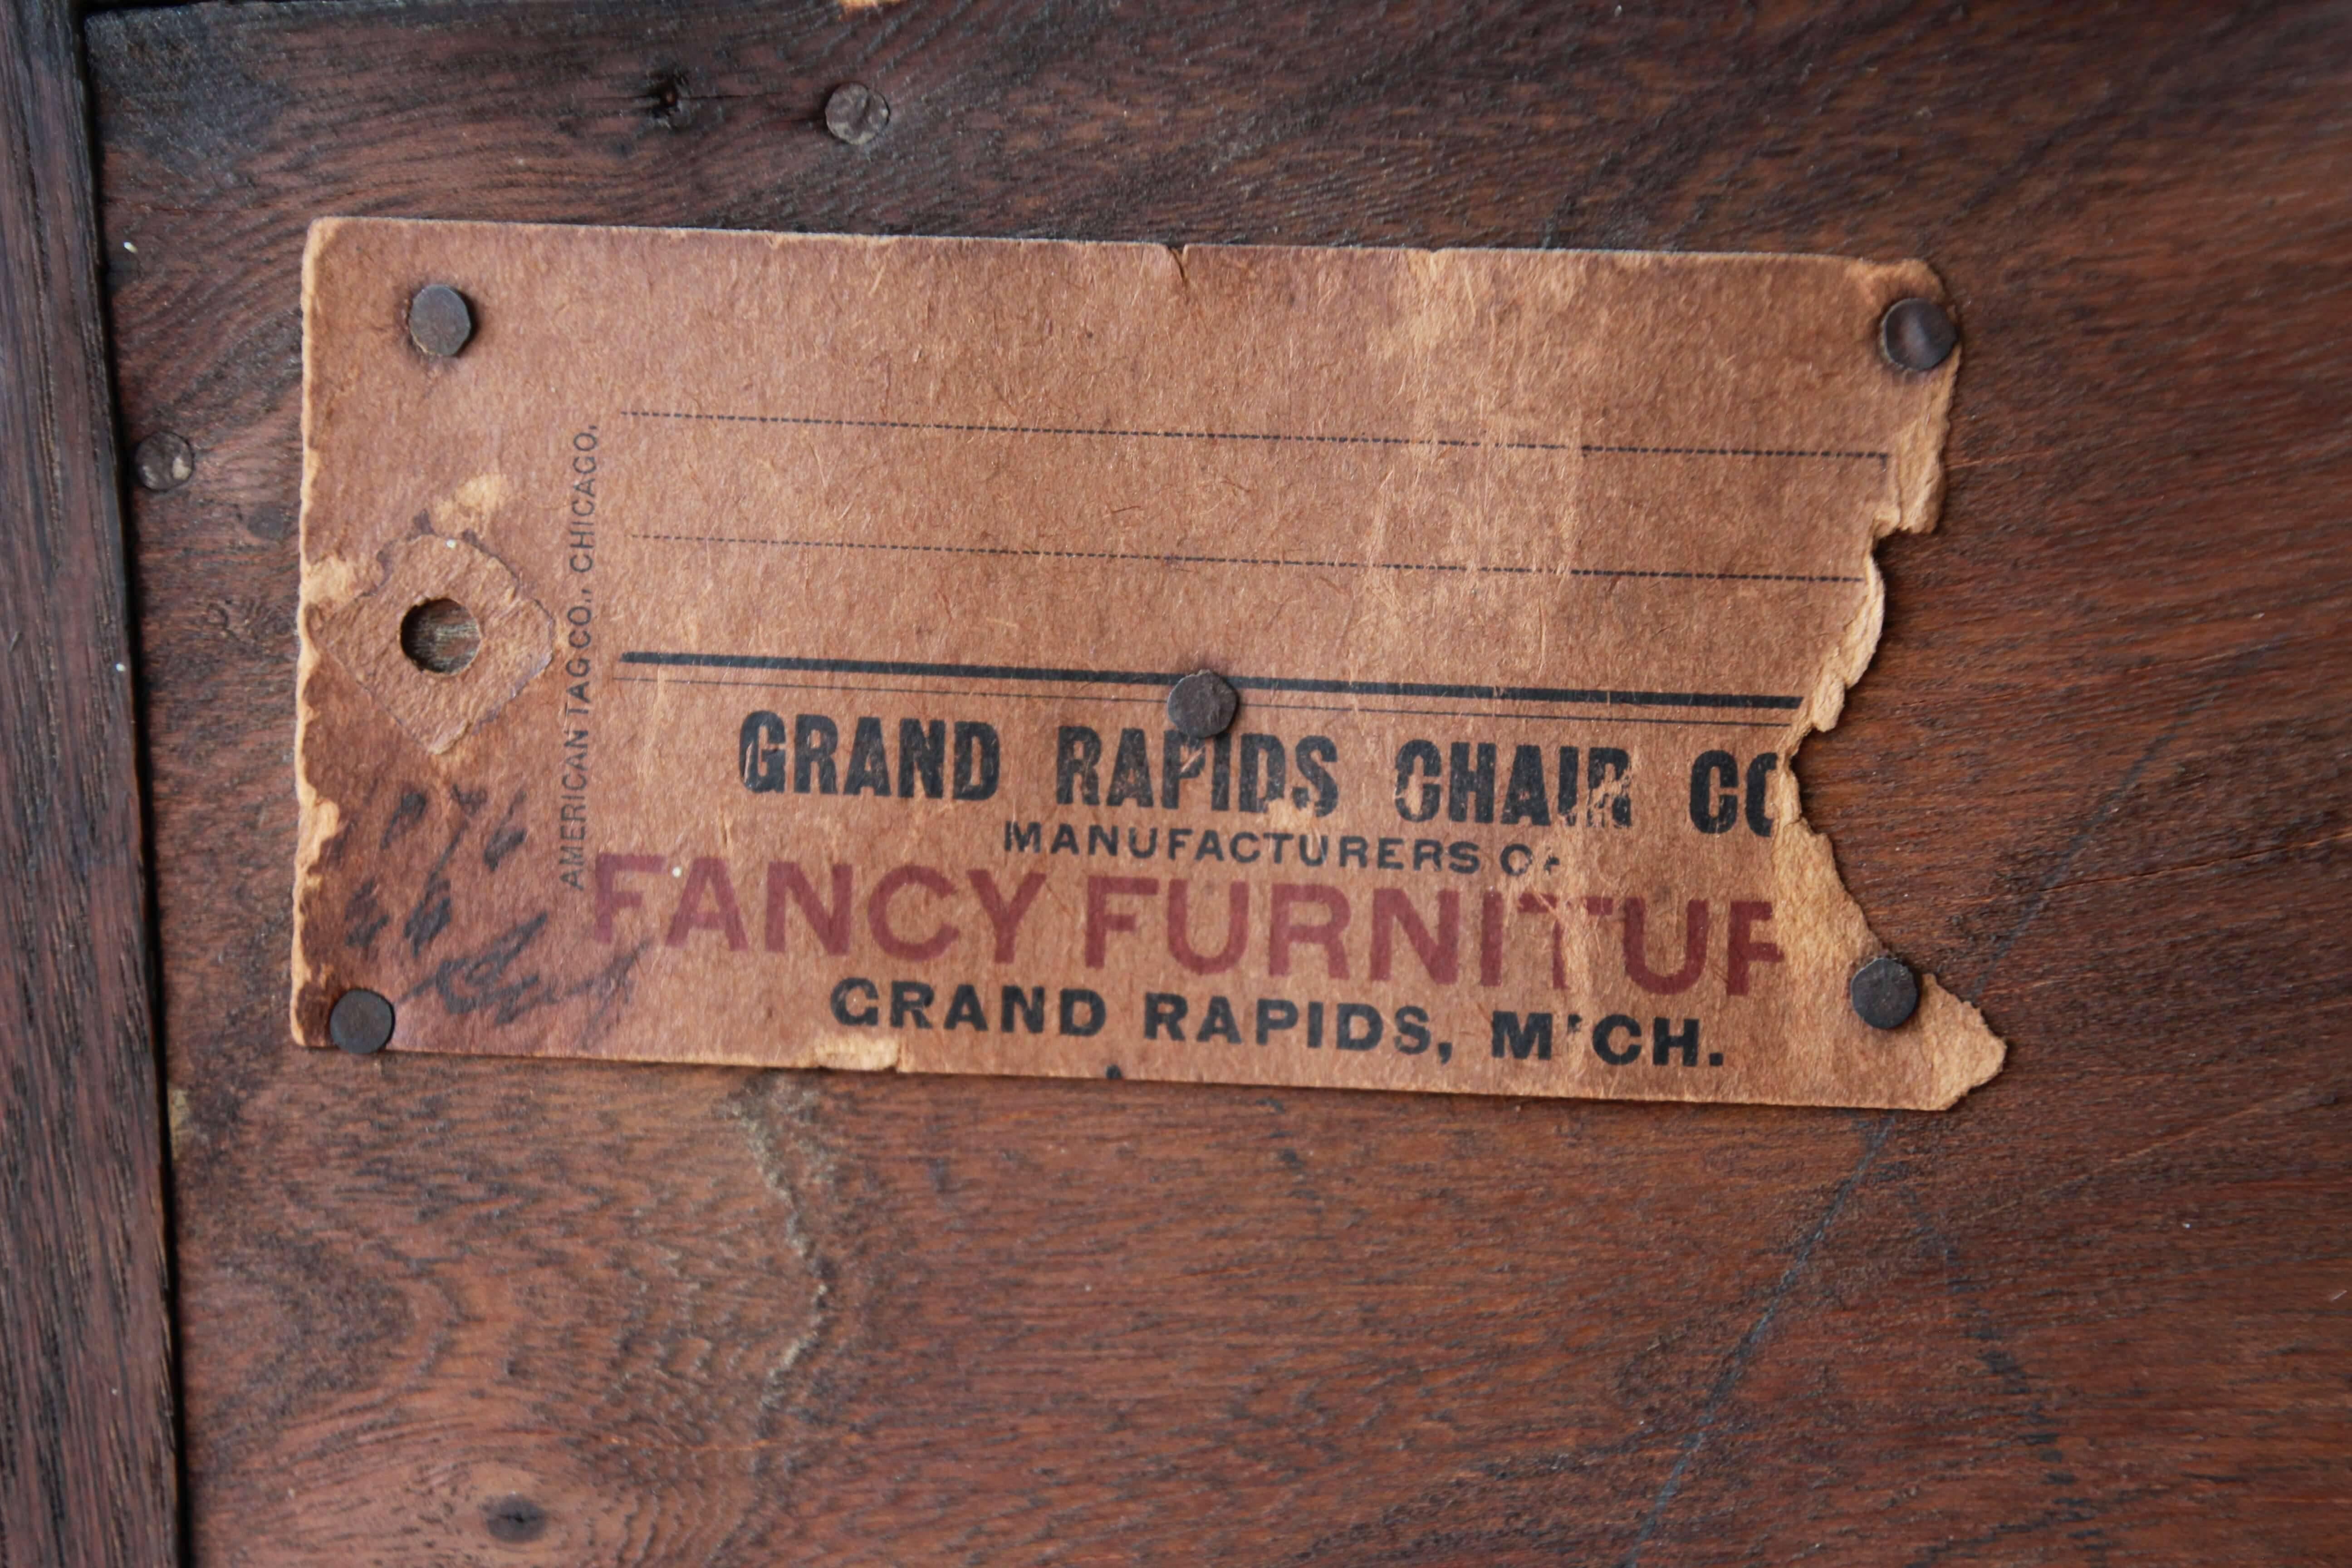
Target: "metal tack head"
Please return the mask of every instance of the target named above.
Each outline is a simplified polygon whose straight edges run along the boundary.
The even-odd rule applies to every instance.
[[[463,351],[473,334],[475,325],[469,304],[457,290],[446,284],[434,283],[422,288],[413,296],[408,311],[408,331],[418,350],[436,357],[452,357]]]
[[[329,1020],[329,1035],[335,1047],[352,1055],[373,1055],[388,1044],[394,1032],[395,1014],[392,1003],[381,994],[363,988],[356,988],[344,992],[331,1008]]]
[[[195,458],[193,447],[184,438],[173,432],[159,432],[142,440],[132,453],[132,474],[139,487],[153,493],[167,492],[183,485],[193,476]]]
[[[837,86],[829,96],[824,111],[826,129],[838,140],[849,145],[861,146],[872,142],[886,129],[890,118],[890,106],[882,95],[863,84],[852,82]]]
[[[1923,374],[1935,370],[1948,359],[1957,343],[1957,331],[1948,312],[1935,301],[1913,296],[1895,302],[1882,317],[1879,343],[1887,361],[1904,370]]]
[[[1171,690],[1166,707],[1170,725],[1188,739],[1203,741],[1223,732],[1231,724],[1239,708],[1239,696],[1230,683],[1216,673],[1203,670],[1179,679]]]
[[[1875,1029],[1891,1030],[1901,1026],[1914,1016],[1919,1001],[1919,987],[1916,975],[1907,964],[1888,954],[1872,960],[1855,973],[1850,983],[1850,997],[1854,1012],[1865,1023]]]

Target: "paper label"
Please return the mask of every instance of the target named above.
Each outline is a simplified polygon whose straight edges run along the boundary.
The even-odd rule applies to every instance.
[[[333,1001],[358,986],[394,1001],[394,1049],[1549,1095],[1941,1107],[1997,1070],[2002,1050],[1973,1009],[1926,979],[1916,1016],[1884,1032],[1855,1016],[1847,981],[1880,948],[1801,816],[1792,757],[1867,664],[1881,622],[1875,539],[1932,525],[1952,363],[1921,375],[1888,364],[1874,334],[1892,300],[1940,291],[1925,267],[1798,258],[1300,249],[836,237],[328,219],[313,228],[308,261],[295,1032],[322,1046]],[[404,325],[409,298],[436,281],[467,298],[476,331],[455,357],[420,353]],[[472,661],[445,673],[404,651],[403,625],[444,600],[481,628]],[[1231,725],[1202,742],[1171,725],[1172,684],[1205,669],[1239,694]]]

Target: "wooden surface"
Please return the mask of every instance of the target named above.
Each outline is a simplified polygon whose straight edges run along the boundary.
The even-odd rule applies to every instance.
[[[2352,375],[2346,374],[2352,14],[2340,6],[1884,7],[1134,6],[535,5],[458,0],[406,6],[179,6],[89,20],[125,433],[184,437],[194,475],[135,506],[165,999],[191,1509],[196,1563],[2315,1563],[2347,1561],[2352,1200],[2346,866]],[[286,1041],[300,242],[323,213],[1187,240],[1822,250],[1935,263],[1966,333],[1942,530],[1887,545],[1888,637],[1840,727],[1798,764],[1853,890],[1890,943],[1980,1003],[2013,1047],[2007,1072],[1949,1115],[1883,1115],[633,1068],[302,1053]],[[826,133],[822,106],[847,80],[888,98],[888,128],[860,148]]]
[[[44,0],[0,3],[0,942],[8,982],[0,991],[0,1568],[163,1568],[175,1559],[177,1531],[161,1134],[121,522],[78,32],[67,6]]]

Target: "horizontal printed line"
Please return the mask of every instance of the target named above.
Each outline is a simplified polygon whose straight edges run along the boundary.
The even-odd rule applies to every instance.
[[[1372,562],[1341,560],[1028,549],[1011,547],[953,546],[789,538],[632,532],[632,540],[1049,559],[1151,562],[1171,564],[1213,564],[1369,571],[1445,573],[1622,579],[1659,579],[1858,584],[1865,580],[1859,576],[1817,574],[1472,564]]]
[[[800,681],[769,679],[735,679],[677,675],[615,675],[614,681],[630,684],[689,685],[776,690],[780,689],[965,698],[982,698],[1008,700],[1054,700],[1056,694],[1036,691],[1000,690],[968,690],[926,686],[902,686],[833,681]],[[1157,696],[1121,696],[1103,695],[1093,700],[1157,708],[1164,706],[1164,698]]]
[[[736,414],[671,410],[623,409],[625,417],[821,427],[886,429],[955,433],[1178,440],[1444,447],[1513,451],[1574,451],[1582,455],[1695,456],[1735,458],[1887,461],[1888,454],[1880,450],[1758,447],[1727,447],[1489,440],[1430,437],[1132,428],[1110,426],[1069,426]]]
[[[772,690],[778,689],[949,697],[979,697],[1004,700],[1053,700],[1053,693],[1024,691],[959,691],[936,688],[766,679],[731,679],[664,675],[614,676],[618,684],[685,685]],[[1307,703],[1264,702],[1253,704],[1253,710],[1328,712],[1379,715],[1526,720],[1530,715],[1483,709],[1436,709],[1349,706]],[[1779,729],[1784,726],[1771,721],[1722,718],[1668,718],[1612,714],[1607,716],[1608,723],[1707,728],[1729,727]],[[1160,698],[1104,696],[1096,700],[1155,707],[1162,705]]]
[[[1228,675],[1224,677],[1234,689],[1244,691],[1539,703],[1567,705],[1796,710],[1802,704],[1796,696],[1333,679]],[[1182,677],[1178,673],[987,665],[632,650],[620,655],[620,663],[640,666],[876,676],[914,679],[958,679],[1089,685],[1167,688]]]
[[[1529,715],[1479,709],[1438,709],[1355,706],[1342,707],[1326,704],[1267,702],[1252,705],[1259,710],[1328,712],[1422,717],[1526,719]],[[1612,713],[1606,716],[1608,723],[1711,728],[1730,727],[1780,729],[1785,726],[1772,721],[1720,718],[1667,718]]]

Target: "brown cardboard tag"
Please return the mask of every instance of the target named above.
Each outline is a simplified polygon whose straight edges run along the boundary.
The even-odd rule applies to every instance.
[[[1880,949],[1801,812],[1792,759],[1804,734],[1832,722],[1880,632],[1876,538],[1932,525],[1952,368],[1897,369],[1877,341],[1891,302],[1939,292],[1927,268],[1810,258],[1298,249],[835,237],[327,219],[308,251],[295,1033],[309,1044],[377,1045],[385,1009],[332,1010],[359,991],[390,1001],[392,1046],[415,1050],[1559,1095],[1941,1108],[1997,1070],[2003,1050],[1971,1007],[1925,979],[1916,1016],[1887,1030],[1858,1018],[1848,981]],[[1239,711],[1205,740],[1171,721],[1171,688],[1195,670],[1226,682]],[[408,632],[437,616],[479,627],[473,654]]]

